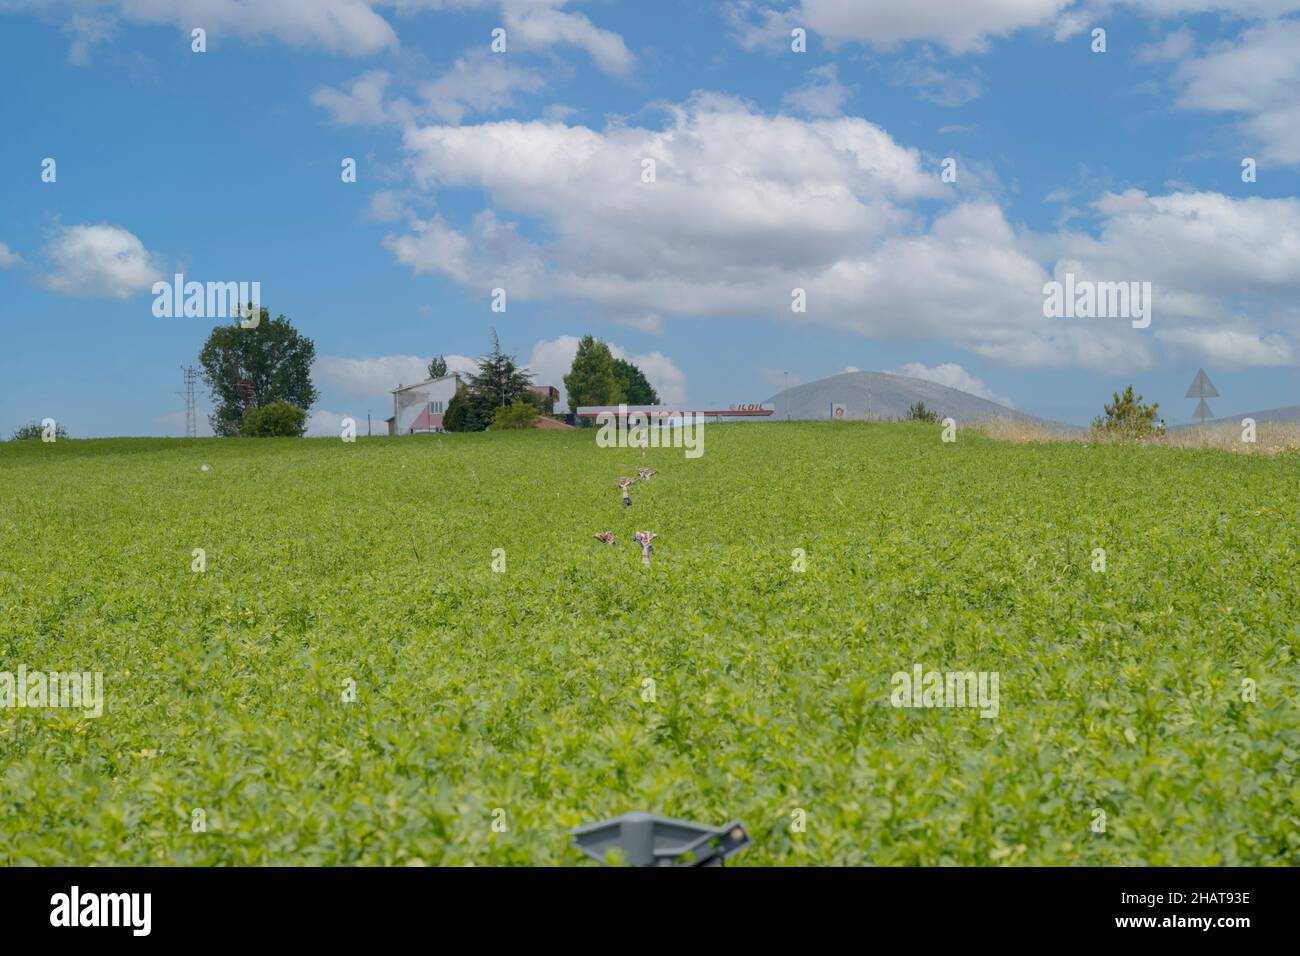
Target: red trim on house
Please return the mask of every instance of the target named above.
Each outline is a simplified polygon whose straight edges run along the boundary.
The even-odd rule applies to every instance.
[[[431,413],[431,403],[427,403],[410,427],[412,431],[441,431],[443,427],[443,415]]]

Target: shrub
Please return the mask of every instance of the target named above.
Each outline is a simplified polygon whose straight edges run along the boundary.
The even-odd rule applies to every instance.
[[[1135,396],[1133,386],[1129,385],[1123,394],[1113,393],[1113,402],[1104,405],[1105,416],[1094,419],[1093,430],[1115,434],[1122,438],[1138,439],[1147,437],[1157,431],[1156,422],[1158,403],[1147,406],[1142,404],[1143,395]]]
[[[245,413],[239,434],[249,437],[301,437],[305,431],[307,414],[305,409],[285,401],[275,401],[262,406],[250,408]]]
[[[494,415],[489,428],[495,430],[526,429],[533,427],[541,416],[535,404],[521,399],[517,399],[509,405],[499,407]]]
[[[918,402],[909,408],[905,418],[908,421],[918,421],[930,423],[936,423],[940,420],[938,413],[931,409],[928,409],[923,402]]]
[[[11,440],[24,440],[41,439],[44,430],[41,424],[33,422],[24,425],[14,430],[11,436]],[[60,440],[68,438],[68,434],[63,425],[57,424],[55,430],[55,438]]]

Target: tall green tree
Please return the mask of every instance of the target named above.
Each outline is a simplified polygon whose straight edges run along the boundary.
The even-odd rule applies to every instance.
[[[627,360],[617,358],[613,360],[614,374],[624,401],[629,405],[656,405],[661,403],[655,390],[639,367]]]
[[[299,333],[282,314],[271,320],[267,309],[262,307],[260,321],[256,327],[244,328],[238,323],[215,327],[198,356],[216,408],[208,417],[214,432],[220,436],[238,435],[248,409],[279,401],[287,402],[308,412],[319,395],[312,383],[310,373],[315,356],[314,342]]]
[[[615,374],[613,357],[606,343],[586,334],[581,340],[570,371],[563,379],[567,392],[569,409],[574,412],[580,406],[607,405],[620,403],[623,395]]]
[[[492,330],[492,350],[478,360],[479,372],[467,377],[465,396],[466,411],[463,431],[483,431],[490,425],[497,410],[518,400],[528,400],[531,395],[532,374],[525,368],[520,366],[515,357],[502,351],[497,333]]]
[[[440,355],[433,358],[428,367],[428,378],[435,379],[441,378],[447,375],[448,369],[444,356]]]

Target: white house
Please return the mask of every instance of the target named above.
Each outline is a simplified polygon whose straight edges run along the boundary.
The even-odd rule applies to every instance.
[[[442,377],[407,386],[400,385],[393,391],[394,401],[394,415],[388,421],[390,435],[443,432],[443,415],[461,383],[459,373],[452,373]]]

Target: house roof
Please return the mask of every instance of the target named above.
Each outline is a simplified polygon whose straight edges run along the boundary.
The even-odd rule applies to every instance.
[[[396,389],[392,390],[393,394],[409,390],[452,379],[460,380],[460,373],[454,372],[438,378],[427,379],[421,382],[408,385],[399,385]]]

